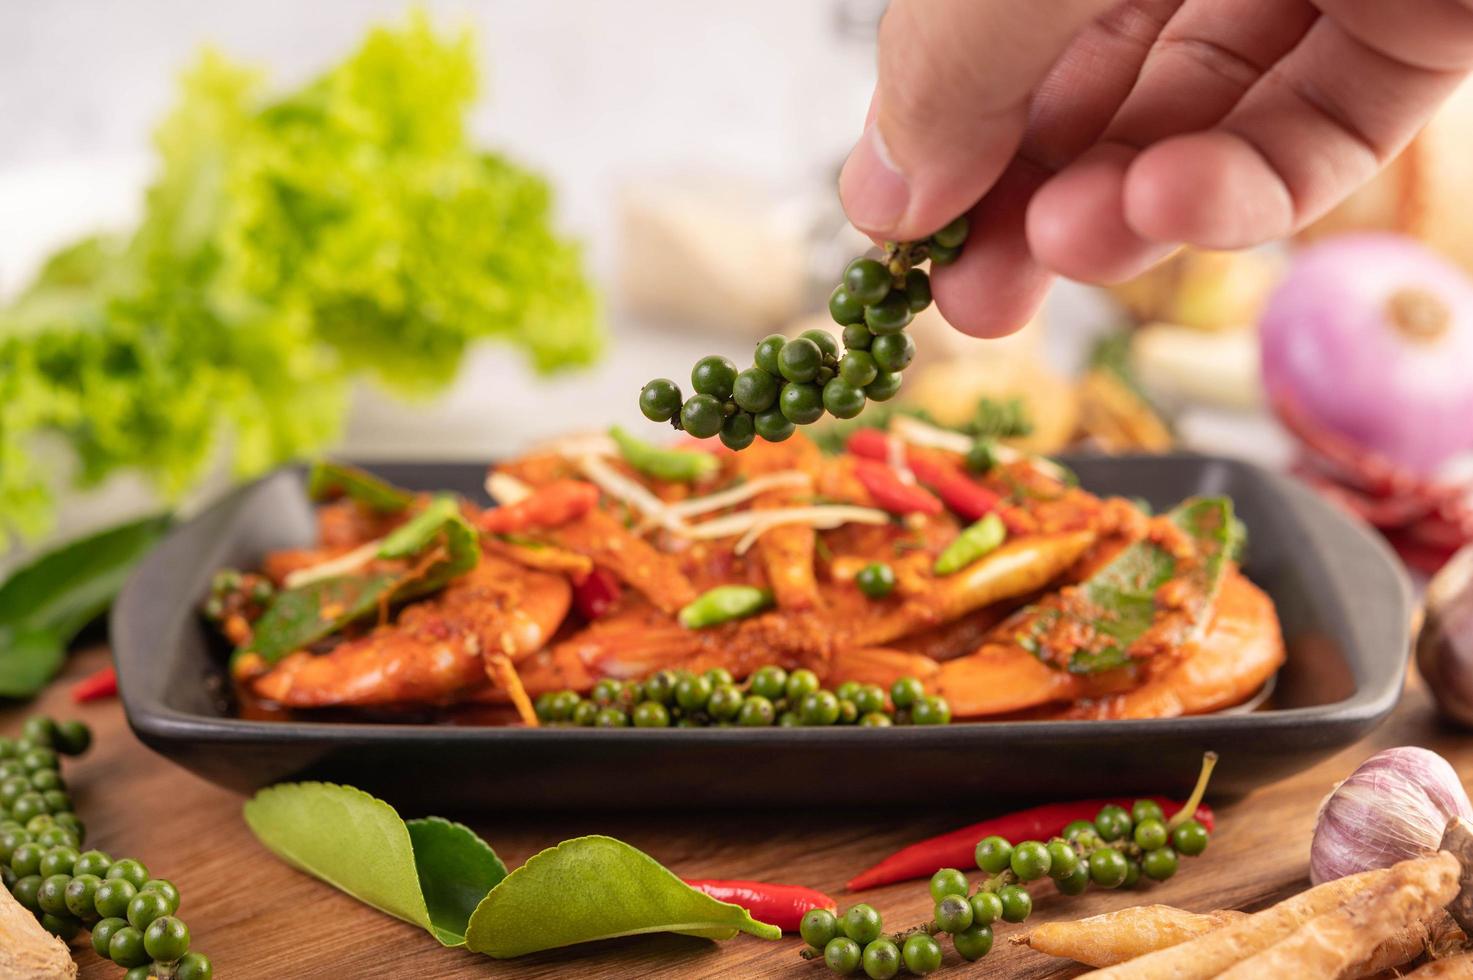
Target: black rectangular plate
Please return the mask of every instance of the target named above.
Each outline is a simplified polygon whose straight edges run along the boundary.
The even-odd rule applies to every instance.
[[[234,492],[172,533],[136,570],[113,609],[111,631],[126,714],[134,731],[148,746],[208,780],[244,793],[283,779],[325,779],[346,782],[425,811],[516,807],[799,806],[915,800],[945,787],[950,802],[1186,790],[1206,749],[1221,753],[1214,791],[1233,795],[1293,773],[1364,736],[1392,710],[1401,692],[1409,645],[1411,590],[1397,560],[1380,540],[1289,479],[1232,459],[1182,455],[1064,458],[1091,491],[1146,499],[1160,509],[1191,495],[1230,495],[1250,532],[1245,572],[1276,601],[1290,652],[1267,709],[1179,719],[962,723],[939,727],[792,729],[608,730],[240,720],[222,713],[214,693],[224,672],[219,649],[195,611],[219,567],[254,567],[266,551],[310,544],[316,531],[300,468],[282,469]],[[481,463],[369,464],[380,475],[414,489],[451,489],[484,503]],[[889,794],[871,792],[875,773],[883,773]]]

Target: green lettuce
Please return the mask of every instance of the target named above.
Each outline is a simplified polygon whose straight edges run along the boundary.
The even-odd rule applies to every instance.
[[[88,238],[54,254],[28,289],[0,317],[0,533],[39,531],[49,519],[56,469],[37,458],[42,443],[58,442],[76,457],[75,481],[88,486],[122,470],[139,470],[171,497],[185,491],[222,457],[242,476],[315,451],[339,433],[348,380],[361,373],[403,393],[429,394],[455,376],[465,350],[480,340],[498,340],[524,352],[539,372],[584,365],[598,355],[603,335],[578,248],[554,232],[550,191],[540,177],[469,142],[464,119],[477,91],[474,51],[469,36],[442,37],[419,15],[399,29],[375,28],[348,59],[295,92],[272,93],[259,73],[207,51],[182,78],[180,101],[155,134],[160,164],[138,228],[129,236]]]

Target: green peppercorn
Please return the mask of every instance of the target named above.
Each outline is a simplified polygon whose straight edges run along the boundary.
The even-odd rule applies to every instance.
[[[674,696],[674,690],[677,680],[675,673],[669,670],[662,670],[652,675],[646,679],[642,686],[643,699],[653,701],[667,706],[673,702]]]
[[[835,695],[841,700],[854,700],[861,688],[859,682],[851,680],[841,683],[834,691]]]
[[[756,436],[755,420],[752,414],[739,411],[727,417],[722,425],[719,435],[720,440],[725,447],[734,451],[740,451],[751,445]]]
[[[898,679],[892,684],[890,692],[891,700],[897,709],[909,708],[925,696],[923,687],[920,681],[913,677],[906,676]]]
[[[772,407],[778,397],[779,381],[775,376],[760,368],[754,367],[739,372],[733,387],[733,399],[740,408],[747,412],[760,413]]]
[[[886,696],[884,690],[876,684],[861,685],[853,700],[861,714],[884,713],[886,705]]]
[[[997,460],[992,440],[985,438],[979,438],[972,444],[967,453],[965,460],[966,469],[974,473],[985,473],[997,466]]]
[[[913,318],[908,295],[902,290],[892,290],[886,297],[877,303],[867,306],[865,310],[865,324],[877,336],[898,334],[907,327]],[[872,344],[871,351],[875,350]]]
[[[46,851],[39,863],[38,873],[45,877],[62,874],[70,875],[79,856],[78,852],[71,846],[53,846]]]
[[[1142,867],[1140,862],[1131,858],[1127,858],[1127,870],[1126,877],[1120,887],[1124,889],[1129,889],[1135,887],[1139,880],[1142,874]]]
[[[1002,905],[1002,917],[1004,921],[1013,922],[1023,922],[1032,912],[1032,899],[1027,890],[1018,885],[1005,885],[998,890],[998,896]]]
[[[753,359],[756,366],[775,376],[780,376],[779,353],[786,344],[786,338],[780,334],[770,334],[756,345]]]
[[[1144,851],[1150,851],[1166,846],[1169,836],[1165,823],[1160,819],[1153,817],[1147,817],[1135,826],[1133,836],[1135,843]]]
[[[110,937],[108,952],[109,958],[118,965],[127,968],[142,966],[151,961],[144,947],[142,933],[136,926],[128,925],[115,930]]]
[[[46,912],[41,916],[40,923],[44,929],[64,942],[69,943],[80,931],[81,923],[71,915]]]
[[[85,921],[98,918],[95,907],[95,894],[102,881],[95,873],[82,873],[71,878],[64,891],[64,903],[69,913],[81,920]]]
[[[754,416],[754,427],[757,435],[769,442],[778,443],[790,438],[796,429],[795,425],[784,416],[779,408],[772,408]]]
[[[1133,822],[1137,825],[1147,820],[1152,819],[1165,822],[1165,815],[1160,805],[1156,801],[1148,799],[1140,799],[1133,803],[1130,811]]]
[[[569,690],[554,693],[550,706],[551,718],[555,721],[565,721],[571,718],[581,700],[577,693]],[[607,692],[610,698],[609,704],[618,697],[622,690],[616,686],[612,691]]]
[[[170,881],[166,879],[150,879],[140,891],[158,891],[164,894],[170,901],[173,909],[177,910],[181,900],[177,887]]]
[[[802,724],[798,715],[795,711],[788,710],[780,713],[777,720],[778,727],[797,727]]]
[[[1051,857],[1046,845],[1036,840],[1022,841],[1013,849],[1009,864],[1013,872],[1020,880],[1025,882],[1040,879],[1049,873],[1051,866]]]
[[[844,935],[858,944],[866,944],[879,937],[884,928],[881,914],[869,904],[859,903],[846,910],[840,919],[840,927]]]
[[[43,912],[47,912],[58,916],[70,915],[66,902],[66,890],[72,879],[68,874],[43,875],[41,884],[37,892],[37,902]]]
[[[697,394],[691,396],[683,405],[680,416],[681,427],[695,438],[708,438],[716,435],[720,432],[725,416],[721,401],[709,394]]]
[[[834,913],[827,909],[818,908],[807,911],[800,921],[799,935],[810,946],[816,949],[822,949],[834,938],[839,935],[839,923]]]
[[[698,711],[705,707],[712,694],[713,686],[710,680],[702,676],[684,676],[677,681],[675,689],[676,703],[683,709],[687,711]]]
[[[1094,821],[1096,830],[1101,839],[1108,842],[1122,839],[1128,837],[1132,831],[1132,822],[1128,813],[1121,807],[1111,804],[1101,808]]]
[[[698,394],[710,395],[718,401],[724,401],[731,397],[734,383],[738,373],[735,364],[728,358],[718,355],[710,355],[697,361],[691,372],[691,385]]]
[[[986,956],[993,944],[993,932],[989,925],[976,923],[961,932],[953,934],[953,944],[960,956],[969,962],[974,962]]]
[[[1097,885],[1107,888],[1116,888],[1125,881],[1128,871],[1128,863],[1126,858],[1120,851],[1113,848],[1104,848],[1094,851],[1090,856],[1089,861],[1091,880]]]
[[[118,917],[102,918],[91,927],[91,944],[99,956],[105,958],[109,957],[109,946],[112,935],[120,929],[128,927],[125,919]]]
[[[971,896],[970,901],[973,911],[974,924],[989,925],[1003,916],[1003,906],[1000,897],[994,892],[982,890]]]
[[[150,923],[144,932],[144,941],[145,951],[157,962],[173,962],[179,960],[188,950],[191,936],[188,927],[183,921],[172,915],[168,915],[157,919]]]
[[[835,358],[841,353],[838,342],[831,333],[825,329],[812,328],[801,332],[799,336],[812,341],[818,346],[824,359]]]
[[[1161,847],[1145,852],[1141,862],[1142,870],[1146,876],[1155,880],[1166,880],[1173,876],[1178,868],[1178,860],[1176,852],[1171,847]]]
[[[861,388],[875,380],[879,371],[874,357],[866,350],[856,350],[852,349],[847,351],[839,361],[838,372],[841,379],[857,388]]]
[[[888,400],[899,392],[902,382],[901,373],[881,371],[874,381],[865,386],[864,390],[868,401],[883,402]]]
[[[972,926],[974,915],[969,899],[963,894],[950,894],[936,902],[933,911],[933,919],[943,932],[956,934]]]
[[[15,848],[10,859],[10,866],[19,878],[24,878],[39,873],[41,861],[45,855],[47,850],[37,843],[27,842]]]
[[[899,947],[891,939],[880,937],[867,944],[864,948],[862,959],[862,967],[869,980],[890,980],[899,973],[902,961]]]
[[[1096,834],[1094,822],[1080,819],[1071,822],[1065,826],[1060,836],[1067,841],[1073,841],[1085,834],[1092,835]]]
[[[851,294],[847,288],[841,284],[834,289],[829,298],[828,307],[831,316],[835,322],[842,326],[863,323],[864,304]]]
[[[859,719],[858,724],[862,727],[893,727],[893,721],[890,717],[882,712],[877,711],[863,713]]]
[[[974,856],[979,869],[990,874],[998,874],[1010,866],[1013,849],[1011,843],[1001,836],[991,835],[982,840],[976,845]]]
[[[787,678],[785,692],[785,696],[790,703],[796,703],[804,696],[819,689],[820,683],[816,674],[812,671],[805,668],[801,668],[791,672]]]
[[[870,353],[879,371],[894,373],[901,372],[912,363],[916,353],[915,343],[908,333],[898,333],[877,337],[871,347]]]
[[[26,844],[32,843],[31,835],[23,829],[17,830],[12,829],[0,833],[0,864],[9,867],[12,858],[16,850]]]
[[[29,780],[31,788],[44,793],[48,791],[64,789],[64,783],[58,771],[51,769],[41,769],[30,774]]]
[[[864,595],[872,599],[880,599],[889,596],[896,586],[896,576],[890,565],[882,562],[872,562],[858,572],[855,579],[856,585]]]
[[[680,412],[683,400],[682,391],[676,383],[667,378],[657,378],[644,385],[639,396],[639,406],[642,413],[648,420],[656,422],[666,422],[673,418]]]
[[[961,249],[947,247],[933,241],[929,248],[929,255],[933,267],[940,267],[954,263],[960,255]]]
[[[1087,861],[1076,860],[1074,868],[1068,875],[1055,878],[1055,885],[1061,894],[1072,896],[1083,894],[1088,887],[1091,879],[1090,867]]]
[[[707,711],[716,721],[729,721],[735,719],[739,714],[744,698],[742,691],[730,682],[721,684],[714,689],[707,704]]]
[[[56,769],[59,764],[57,753],[51,748],[38,746],[29,749],[20,755],[18,761],[29,774],[41,769]]]
[[[930,279],[926,272],[920,269],[910,269],[906,276],[905,290],[912,313],[919,313],[928,307],[933,300]]]
[[[1197,821],[1193,819],[1184,822],[1172,830],[1171,835],[1172,845],[1179,854],[1187,856],[1198,856],[1206,850],[1209,840],[1209,834],[1205,827]]]
[[[213,968],[212,961],[206,956],[202,954],[191,952],[182,957],[175,968],[174,980],[213,980]]]
[[[963,245],[967,238],[969,230],[969,219],[964,215],[956,218],[931,236],[933,243],[949,249],[958,249]]]
[[[53,745],[57,729],[55,722],[47,716],[31,716],[24,721],[22,727],[22,739],[33,746],[42,747],[48,747]]]
[[[594,727],[605,728],[619,728],[628,727],[630,723],[628,714],[622,708],[614,707],[606,707],[598,710],[594,720]]]
[[[930,880],[930,892],[933,902],[937,902],[949,895],[965,895],[968,889],[968,882],[964,873],[958,869],[952,868],[942,868],[935,872]]]
[[[749,686],[750,693],[774,701],[785,697],[788,678],[787,671],[776,665],[765,665],[751,675]]]
[[[871,258],[859,258],[852,261],[846,268],[843,275],[843,284],[852,296],[866,307],[879,302],[891,292],[892,280],[890,273],[883,263]]]
[[[41,910],[36,898],[43,880],[40,876],[33,873],[28,875],[21,875],[11,887],[11,893],[18,903],[36,915],[41,915]]]
[[[933,972],[940,968],[942,961],[942,950],[934,938],[924,932],[907,937],[902,947],[902,958],[907,970],[918,976],[923,976]]]
[[[128,906],[138,890],[131,880],[106,876],[95,892],[94,903],[97,914],[104,918],[126,918]]]
[[[824,961],[830,970],[840,975],[852,974],[860,965],[862,954],[860,945],[853,940],[846,937],[840,936],[829,941],[824,948]]]
[[[911,707],[911,720],[914,725],[941,725],[948,724],[951,719],[951,709],[947,700],[939,696],[931,695],[923,698]]]
[[[865,351],[869,348],[874,336],[865,324],[861,322],[845,327],[842,333],[842,339],[846,350],[850,352]]]
[[[149,924],[158,918],[172,914],[175,910],[167,895],[157,891],[139,891],[128,903],[126,918],[133,927],[141,930],[146,929]]]
[[[767,727],[773,725],[776,715],[775,708],[769,699],[760,695],[748,695],[742,702],[736,718],[737,724],[743,727]]]
[[[661,728],[668,727],[670,722],[669,711],[664,705],[654,701],[645,701],[636,706],[633,713],[633,723],[635,727],[644,728]]]
[[[1052,840],[1047,845],[1047,850],[1049,857],[1049,876],[1057,880],[1071,875],[1080,862],[1078,854],[1070,844],[1061,840]]]
[[[822,417],[824,410],[822,390],[815,384],[790,382],[781,389],[779,396],[779,409],[784,418],[796,425],[812,424]]]
[[[856,417],[863,409],[867,400],[862,387],[851,384],[841,377],[835,377],[827,381],[822,390],[823,408],[837,419],[850,419]]]
[[[785,344],[778,353],[779,374],[789,382],[806,383],[814,380],[823,364],[823,351],[811,338],[799,337]]]
[[[840,710],[839,700],[831,691],[819,690],[804,695],[798,705],[798,714],[804,726],[827,726],[835,724],[839,718]]]
[[[574,725],[582,727],[590,727],[594,725],[600,710],[599,706],[590,700],[580,699],[572,714],[571,721]]]

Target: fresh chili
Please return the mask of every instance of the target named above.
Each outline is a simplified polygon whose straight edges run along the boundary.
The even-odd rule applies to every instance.
[[[949,509],[965,519],[975,521],[996,509],[1002,501],[1001,495],[968,476],[962,468],[937,455],[907,447],[905,462],[920,482],[931,489]],[[847,445],[850,452],[864,460],[883,462],[889,458],[888,436],[876,429],[864,429],[852,434]],[[893,475],[893,471],[886,465],[885,470]]]
[[[938,575],[949,575],[960,571],[999,547],[1007,537],[1006,527],[997,513],[990,513],[963,530],[941,553],[936,560],[933,571]]]
[[[597,503],[599,496],[598,488],[592,484],[576,480],[557,480],[536,488],[532,494],[521,501],[485,511],[477,520],[482,531],[504,534],[561,526],[591,511]]]
[[[898,851],[857,875],[845,885],[848,890],[857,891],[906,880],[928,877],[945,867],[966,868],[974,865],[976,844],[985,837],[996,835],[1013,842],[1028,840],[1046,840],[1060,834],[1065,826],[1076,820],[1092,820],[1103,806],[1112,804],[1128,808],[1133,801],[1127,797],[1047,804],[986,820],[915,843]],[[1215,827],[1214,815],[1208,806],[1197,807],[1195,818],[1210,831]],[[1162,797],[1149,797],[1169,812],[1179,809],[1183,804]]]
[[[836,900],[823,892],[800,886],[741,880],[686,879],[685,883],[715,899],[737,905],[745,909],[756,919],[777,926],[786,932],[797,932],[804,914],[814,909],[838,910]]]
[[[677,482],[692,482],[713,474],[720,466],[719,460],[711,453],[699,450],[669,449],[638,439],[619,426],[613,426],[609,433],[617,446],[623,459],[638,471],[661,480]]]
[[[618,602],[622,593],[618,579],[606,569],[596,567],[573,587],[573,601],[576,609],[587,620],[596,620],[607,614]]]
[[[71,697],[75,703],[84,703],[100,700],[116,696],[118,692],[116,669],[111,665],[98,670],[76,682],[71,689]]]
[[[856,460],[854,472],[858,480],[880,508],[892,514],[903,515],[915,513],[930,515],[941,514],[944,508],[941,501],[927,490],[917,485],[904,482],[891,467],[873,460],[861,458]]]
[[[688,629],[700,629],[751,616],[770,606],[774,600],[771,590],[752,586],[738,585],[726,585],[716,587],[704,593],[681,609],[678,615],[680,623]]]

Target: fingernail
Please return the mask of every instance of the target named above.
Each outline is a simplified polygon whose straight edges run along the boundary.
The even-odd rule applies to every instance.
[[[875,124],[870,123],[841,170],[840,193],[847,213],[853,223],[862,230],[882,234],[894,228],[904,216],[909,203],[909,189],[905,179],[896,167]]]

